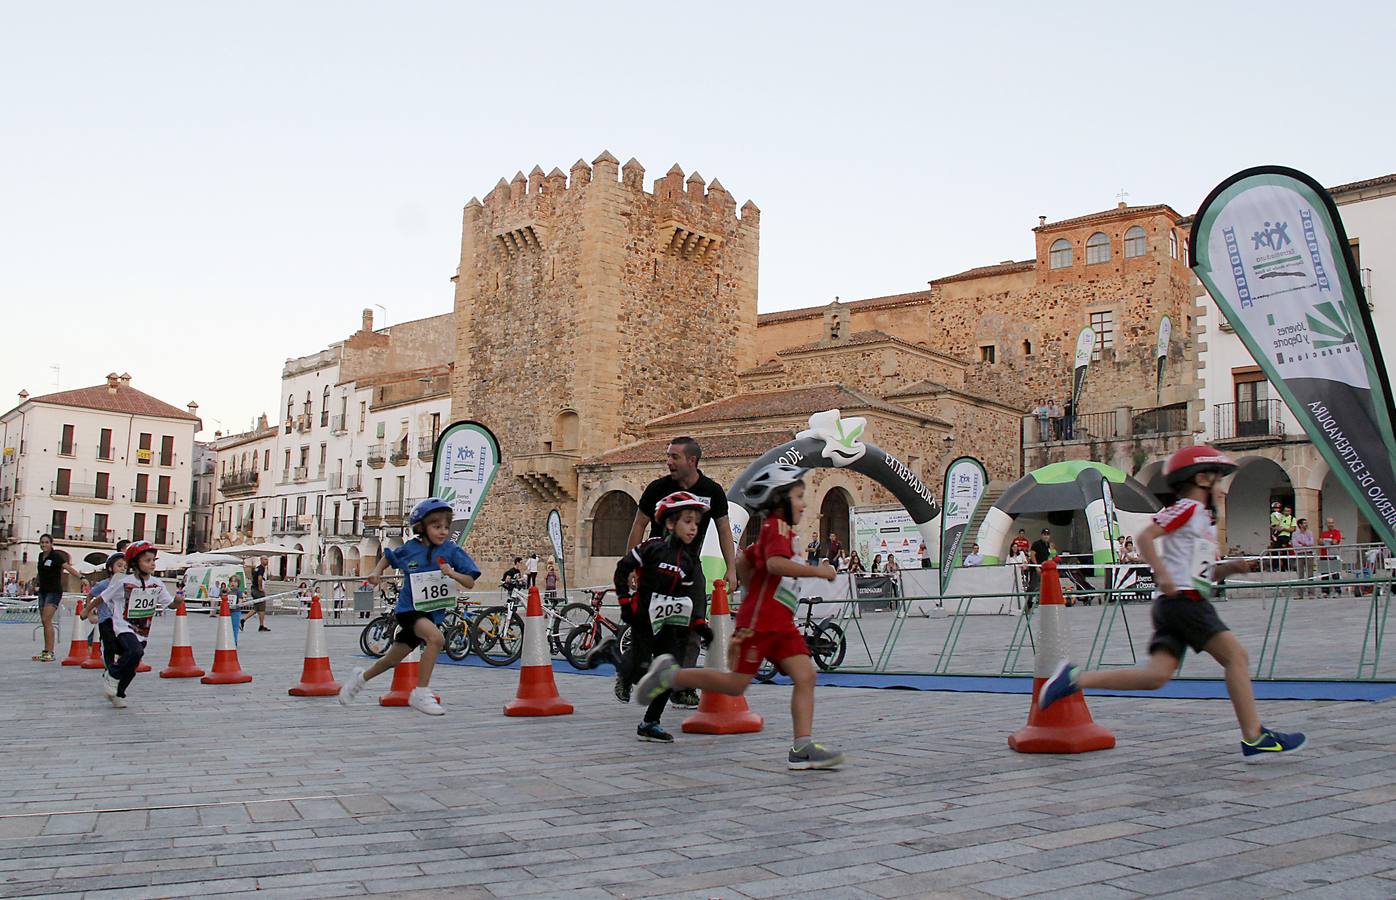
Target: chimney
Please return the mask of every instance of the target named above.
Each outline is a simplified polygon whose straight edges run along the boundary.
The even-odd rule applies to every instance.
[[[1046,215],[1039,215],[1039,227],[1044,227],[1046,223]]]
[[[119,381],[119,377],[115,372],[107,374],[106,379],[109,394],[116,394]]]
[[[223,433],[221,430],[216,430],[214,434],[215,441],[216,440],[222,437]]]
[[[186,408],[191,415],[197,416],[197,412],[199,407],[196,401],[191,401],[187,404]]]
[[[122,387],[129,387],[132,377],[129,373],[124,373],[118,378]]]
[[[372,308],[362,310],[362,324],[361,331],[367,333],[373,331],[374,314]]]
[[[21,390],[18,394],[19,401],[21,404],[27,400],[29,396],[27,390]]]

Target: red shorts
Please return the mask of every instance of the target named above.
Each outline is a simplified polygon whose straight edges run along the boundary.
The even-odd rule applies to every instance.
[[[741,645],[735,671],[747,675],[754,675],[758,670],[764,658],[774,662],[794,656],[809,656],[809,651],[804,637],[792,620],[787,626],[772,630],[758,630],[744,640]]]

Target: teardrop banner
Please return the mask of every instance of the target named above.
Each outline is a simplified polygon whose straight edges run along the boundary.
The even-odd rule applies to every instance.
[[[1233,174],[1210,193],[1196,215],[1190,240],[1192,268],[1337,478],[1387,546],[1396,551],[1396,439],[1391,390],[1376,331],[1338,211],[1326,189],[1303,172],[1279,166],[1263,166]]]
[[[500,452],[497,437],[484,425],[470,419],[449,424],[437,438],[430,482],[432,495],[452,505],[453,514],[451,528],[451,539],[458,544],[462,543],[472,527],[500,465]]]
[[[547,529],[552,546],[554,559],[558,568],[562,585],[563,597],[567,597],[567,580],[564,557],[564,548],[563,529],[560,511],[555,508],[550,511],[547,521]]]
[[[1156,405],[1160,405],[1165,370],[1171,341],[1172,327],[1171,319],[1165,315],[1160,323],[1156,346]]]
[[[969,524],[987,488],[988,476],[983,464],[975,457],[963,456],[952,461],[946,470],[942,498],[945,510],[941,518],[940,561],[939,571],[942,596],[948,589],[951,576],[960,556],[960,549]]]
[[[808,429],[797,433],[794,439],[766,452],[741,473],[728,490],[729,518],[734,544],[739,546],[750,515],[742,502],[742,491],[756,473],[766,465],[779,462],[801,467],[846,469],[869,477],[888,490],[907,511],[928,546],[937,533],[933,521],[940,511],[929,489],[905,463],[863,439],[867,421],[861,417],[841,418],[838,410],[829,410],[811,415]],[[704,571],[723,573],[725,567],[714,529],[708,529],[701,553]]]
[[[1073,371],[1073,383],[1071,397],[1073,413],[1079,414],[1080,399],[1083,389],[1096,338],[1094,330],[1088,326],[1079,333],[1074,356]]]

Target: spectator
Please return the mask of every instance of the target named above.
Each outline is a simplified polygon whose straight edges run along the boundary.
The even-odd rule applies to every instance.
[[[1315,536],[1308,526],[1307,519],[1297,519],[1296,528],[1291,537],[1291,545],[1296,556],[1297,572],[1297,580],[1305,583],[1313,580],[1315,565],[1314,548],[1316,544]],[[1318,592],[1307,584],[1299,589],[1298,596],[1302,598],[1314,595]]]
[[[820,547],[817,533],[811,537],[806,547],[806,563],[813,566],[818,564]]]
[[[971,545],[970,552],[964,557],[963,566],[968,567],[975,567],[980,566],[984,563],[984,558],[980,551],[980,546],[976,543]]]
[[[56,636],[55,616],[61,604],[63,590],[62,577],[65,572],[80,580],[81,576],[71,563],[68,554],[55,548],[53,538],[49,533],[40,537],[40,551],[37,561],[37,577],[39,582],[38,603],[43,628],[44,650],[31,658],[35,661],[47,662],[54,660],[54,647]]]
[[[1039,442],[1044,443],[1052,441],[1051,414],[1049,402],[1044,399],[1038,405],[1034,411],[1038,421],[1038,430]]]
[[[1327,517],[1325,530],[1319,535],[1320,553],[1320,568],[1325,581],[1336,580],[1340,578],[1340,561],[1336,550],[1330,552],[1329,547],[1335,547],[1342,544],[1343,536],[1333,517]],[[1341,595],[1341,588],[1331,588],[1326,585],[1323,589],[1323,595],[1328,597],[1333,590]]]
[[[921,568],[926,569],[931,568],[931,563],[926,544],[921,542],[917,550]]]
[[[550,560],[548,563],[544,579],[544,586],[547,599],[553,600],[557,598],[558,576],[554,562]]]
[[[1027,602],[1030,609],[1034,596],[1040,591],[1041,581],[1040,566],[1053,556],[1053,552],[1050,529],[1043,529],[1038,540],[1031,545],[1029,552],[1029,563],[1033,566],[1029,570],[1028,594],[1030,595]]]
[[[16,598],[19,594],[19,584],[17,578],[11,576],[7,576],[5,581],[4,590],[4,595],[9,598]]]
[[[1021,553],[1025,558],[1029,552],[1030,548],[1030,543],[1026,535],[1025,530],[1020,528],[1017,534],[1010,545],[1009,556]]]
[[[1017,567],[1019,589],[1026,591],[1029,587],[1031,571],[1027,568],[1028,558],[1027,548],[1012,551],[1007,560],[1008,564]]]
[[[333,617],[339,618],[344,608],[347,598],[347,594],[343,582],[336,582],[333,590],[332,601]]]
[[[526,581],[521,567],[523,562],[523,557],[514,557],[512,566],[501,575],[501,586],[505,591],[507,595],[515,591],[522,591],[526,586]]]
[[[849,558],[848,567],[849,572],[858,575],[867,574],[866,569],[857,551],[853,551]]]
[[[883,569],[884,574],[895,577],[899,572],[899,565],[894,554],[888,554]]]
[[[836,534],[830,533],[826,542],[822,550],[821,555],[830,559],[838,559],[843,552],[843,548]]]
[[[1074,436],[1074,427],[1075,407],[1073,398],[1068,398],[1063,408],[1062,427],[1062,432],[1064,440],[1072,440]]]
[[[1055,401],[1051,399],[1048,406],[1048,412],[1053,424],[1053,440],[1062,440],[1062,411]]]
[[[527,587],[533,587],[536,585],[538,572],[539,560],[538,555],[535,551],[531,552],[525,563],[527,578]]]
[[[883,565],[883,557],[881,553],[876,553],[871,564],[870,574],[881,574]]]
[[[847,554],[841,551],[837,558],[835,563],[836,573],[844,573],[849,572],[850,560]]]
[[[1125,536],[1123,547],[1119,558],[1121,563],[1134,564],[1142,563],[1142,558],[1136,548],[1132,537]]]

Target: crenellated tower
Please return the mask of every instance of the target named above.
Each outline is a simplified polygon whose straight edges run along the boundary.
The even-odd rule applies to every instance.
[[[623,166],[607,151],[588,164],[579,159],[566,175],[557,167],[545,175],[540,166],[499,181],[482,202],[474,198],[465,206],[455,297],[457,349],[453,383],[453,418],[477,418],[497,430],[506,464],[470,540],[491,566],[515,551],[544,550],[538,539],[548,508],[562,505],[567,523],[576,494],[575,462],[637,438],[645,421],[736,392],[736,373],[755,364],[759,211],[750,201],[740,208],[722,185],[674,166],[645,192],[643,167],[633,158]]]

